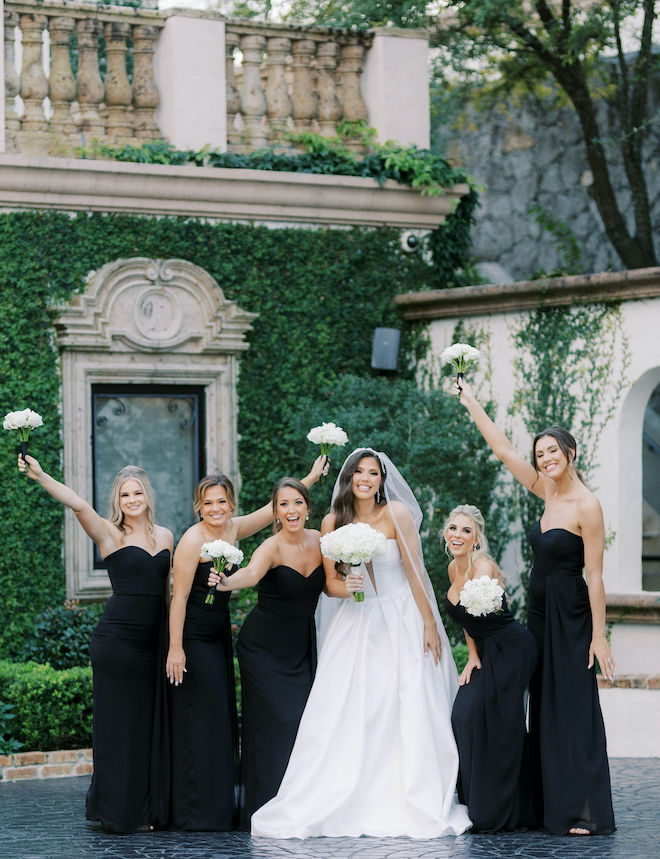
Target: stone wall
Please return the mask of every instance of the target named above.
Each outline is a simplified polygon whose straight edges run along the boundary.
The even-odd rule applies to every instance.
[[[591,179],[579,123],[575,112],[571,108],[550,109],[538,103],[529,103],[523,107],[506,104],[485,114],[470,110],[451,145],[451,155],[485,186],[473,231],[474,253],[479,262],[496,262],[517,280],[563,269],[565,264],[557,248],[556,238],[540,227],[529,213],[531,206],[540,206],[569,227],[578,241],[582,256],[582,273],[624,269],[612,245],[607,241],[600,217],[588,191]],[[660,135],[657,125],[651,127],[648,137],[645,160],[649,191],[656,228],[660,225]],[[613,182],[625,213],[631,212],[623,167],[613,172]],[[651,88],[650,115],[660,109],[660,74]],[[600,106],[603,133],[610,128],[605,104]]]

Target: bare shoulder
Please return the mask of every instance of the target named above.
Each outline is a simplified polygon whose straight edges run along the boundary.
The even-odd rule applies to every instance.
[[[390,502],[391,514],[396,518],[398,522],[404,523],[408,522],[412,524],[413,520],[409,508],[402,502],[394,500]]]
[[[187,556],[191,556],[199,553],[201,546],[205,541],[202,534],[199,523],[188,528],[178,542],[175,554],[179,556],[183,555]]]
[[[500,579],[500,572],[498,567],[494,561],[490,558],[485,556],[481,556],[474,561],[473,566],[474,576],[487,576],[494,579]]]
[[[581,524],[596,524],[603,521],[602,509],[600,503],[594,493],[585,487],[585,491],[581,493],[578,499],[578,511]]]
[[[323,519],[321,525],[321,534],[325,534],[331,531],[335,530],[336,520],[336,514],[333,512],[329,512]]]
[[[456,562],[452,559],[448,566],[448,574],[450,582],[452,584],[456,576]]]
[[[167,528],[163,526],[155,525],[154,528],[156,538],[158,543],[162,543],[172,545],[173,543],[173,535],[171,531]]]

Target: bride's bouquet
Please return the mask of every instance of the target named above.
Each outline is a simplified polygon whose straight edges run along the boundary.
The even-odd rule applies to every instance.
[[[4,416],[3,427],[6,430],[18,430],[19,438],[21,445],[21,454],[24,460],[28,452],[28,442],[31,429],[39,427],[43,425],[43,421],[40,415],[28,408],[20,411],[9,412]]]
[[[320,425],[312,428],[307,434],[307,438],[310,442],[320,445],[321,455],[325,456],[329,456],[330,452],[333,447],[340,447],[345,445],[349,438],[343,429],[332,422],[325,422]],[[323,474],[319,480],[323,481]]]
[[[240,564],[245,556],[241,550],[229,543],[220,539],[203,544],[200,551],[200,556],[212,558],[214,567],[218,573],[222,572],[227,568],[235,564]],[[215,586],[211,586],[208,591],[205,601],[206,605],[213,605],[215,600]]]
[[[453,363],[455,369],[459,380],[463,377],[466,369],[469,364],[478,360],[480,356],[479,350],[467,344],[461,343],[454,343],[443,351],[440,356],[443,364]]]
[[[502,608],[503,589],[496,580],[486,575],[466,581],[460,593],[459,601],[468,614],[476,617],[499,612]]]
[[[375,557],[384,553],[386,549],[387,541],[384,534],[365,523],[349,523],[321,537],[320,541],[321,551],[323,555],[331,560],[353,566],[357,566],[370,561]],[[364,598],[364,592],[356,592],[353,594],[355,602],[362,602]]]

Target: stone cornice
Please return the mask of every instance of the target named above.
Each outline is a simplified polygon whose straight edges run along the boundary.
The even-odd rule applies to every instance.
[[[607,594],[606,601],[606,619],[608,623],[622,622],[640,624],[660,624],[660,592],[640,592],[627,594]]]
[[[457,185],[440,197],[421,196],[419,192],[390,181],[382,188],[371,178],[208,167],[153,165],[96,160],[48,158],[0,154],[0,207],[96,211],[156,215],[177,215],[225,220],[325,225],[390,226],[406,229],[433,229],[449,215],[456,199],[468,191],[467,185]]]
[[[503,285],[480,285],[397,295],[395,301],[400,307],[404,318],[427,320],[519,311],[545,307],[604,301],[652,298],[660,296],[660,267],[618,272],[612,272],[524,281]]]

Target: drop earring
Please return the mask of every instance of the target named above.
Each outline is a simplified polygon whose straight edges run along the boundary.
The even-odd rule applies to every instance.
[[[380,489],[378,489],[375,497],[376,503],[379,504],[381,500]]]

